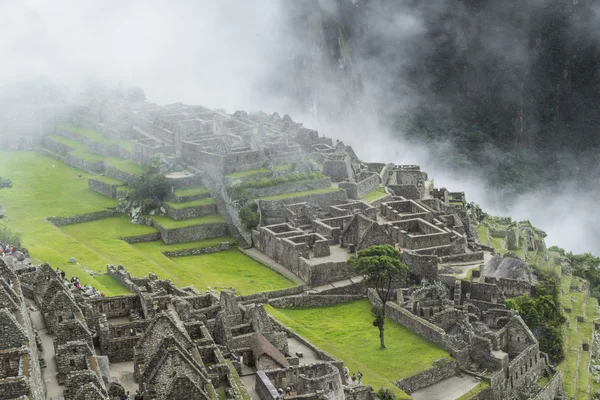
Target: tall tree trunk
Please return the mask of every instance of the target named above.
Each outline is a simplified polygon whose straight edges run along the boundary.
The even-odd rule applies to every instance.
[[[386,301],[382,302],[381,314],[379,320],[378,329],[379,327],[380,344],[380,348],[384,349],[385,348],[384,337],[384,327],[385,319]]]
[[[380,346],[382,349],[386,348],[384,341],[384,327],[383,322],[379,327]]]

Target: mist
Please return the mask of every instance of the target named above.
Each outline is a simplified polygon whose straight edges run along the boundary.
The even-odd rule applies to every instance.
[[[395,2],[372,2],[358,18],[352,8],[370,2],[350,1],[325,1],[287,2],[283,0],[237,1],[233,0],[195,1],[86,1],[2,0],[0,4],[0,53],[5,61],[0,64],[0,87],[42,78],[68,86],[74,94],[92,80],[114,86],[122,82],[143,87],[149,101],[161,104],[181,102],[234,111],[238,109],[285,113],[326,135],[352,145],[361,159],[402,164],[419,164],[435,180],[436,186],[466,192],[467,200],[477,202],[487,213],[511,216],[515,220],[529,219],[534,225],[548,233],[547,245],[556,244],[571,251],[600,253],[600,214],[593,212],[600,192],[598,186],[585,181],[561,182],[533,190],[505,201],[496,194],[503,188],[489,186],[489,170],[450,169],[444,159],[454,151],[456,144],[452,139],[432,143],[419,142],[391,120],[396,113],[410,113],[420,105],[441,106],[422,88],[435,84],[433,75],[416,81],[413,72],[418,59],[432,50],[436,41],[454,41],[460,44],[465,33],[458,25],[437,36],[429,30],[427,22],[448,8],[447,2],[429,1],[426,6],[398,8]],[[513,36],[505,40],[508,27],[500,26],[481,37],[484,43],[495,55],[526,59],[525,39]],[[355,32],[345,32],[349,43],[338,40],[335,25],[352,16]],[[498,97],[513,99],[519,83],[506,80]],[[486,147],[492,171],[494,167],[494,149]]]

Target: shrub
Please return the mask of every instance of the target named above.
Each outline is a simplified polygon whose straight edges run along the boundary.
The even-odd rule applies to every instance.
[[[5,244],[9,244],[19,249],[21,248],[21,239],[20,235],[16,232],[12,230],[4,223],[0,222],[0,242]]]
[[[0,189],[5,188],[11,188],[12,186],[12,182],[10,179],[6,178],[4,178],[0,177]]]
[[[385,388],[380,388],[378,392],[377,393],[377,398],[380,400],[395,400],[396,398],[395,394],[389,389]]]
[[[257,212],[257,205],[253,203],[251,204],[247,204],[241,208],[238,215],[241,221],[244,225],[246,229],[250,230],[254,229],[258,226],[259,222],[259,218]]]

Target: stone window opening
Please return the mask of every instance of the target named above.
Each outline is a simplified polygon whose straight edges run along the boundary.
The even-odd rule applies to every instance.
[[[517,336],[517,342],[520,343],[520,338],[521,337]]]
[[[523,375],[523,368],[521,365],[520,370],[521,375]]]
[[[102,312],[103,312],[103,306],[101,305],[99,305],[99,311]]]
[[[75,367],[75,362],[72,358],[70,361],[70,365],[71,367]]]
[[[329,390],[333,390],[333,385],[330,381],[329,386]]]
[[[531,357],[529,361],[530,361],[529,365],[530,363],[530,367],[532,367],[533,361],[533,360]]]
[[[63,317],[62,316],[58,316],[58,321],[59,323],[63,322]]]
[[[518,380],[519,373],[517,372],[515,372],[515,380]]]
[[[77,348],[73,348],[73,354],[77,354],[78,350],[77,352]]]
[[[538,361],[537,360],[537,355],[534,356],[535,360],[536,365]]]
[[[508,335],[509,342],[510,341],[512,341],[512,335]]]

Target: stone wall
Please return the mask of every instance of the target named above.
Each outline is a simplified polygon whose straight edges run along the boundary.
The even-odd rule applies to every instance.
[[[168,216],[174,220],[181,220],[204,216],[217,213],[217,207],[216,203],[201,205],[194,206],[183,208],[177,208],[172,206],[167,203],[163,203],[163,207],[164,207]]]
[[[485,276],[484,278],[484,282],[497,285],[506,297],[515,297],[524,294],[532,295],[532,285],[528,282],[524,281],[505,278],[501,278]]]
[[[110,184],[102,181],[91,176],[88,180],[88,187],[93,190],[107,197],[116,198],[117,187],[121,186],[121,184]]]
[[[59,227],[71,224],[93,221],[96,220],[110,217],[117,214],[115,210],[108,210],[104,211],[100,211],[75,216],[65,217],[47,217],[45,220],[56,226]]]
[[[318,286],[327,284],[333,282],[350,278],[352,274],[346,261],[334,262],[336,261],[327,262],[311,265],[305,259],[301,258],[297,273],[301,278],[311,286]]]
[[[194,255],[207,254],[227,250],[234,244],[227,241],[220,244],[201,248],[185,249],[174,251],[165,251],[161,253],[168,257],[176,257]]]
[[[455,255],[444,256],[440,257],[440,262],[444,263],[461,262],[466,262],[483,261],[484,257],[484,252],[480,251],[470,253],[454,254]]]
[[[151,242],[155,241],[160,240],[161,236],[160,232],[154,232],[156,233],[151,233],[142,235],[127,237],[119,238],[119,239],[124,241],[129,244],[139,243],[144,242]]]
[[[227,224],[224,222],[211,223],[180,228],[168,229],[162,227],[153,221],[153,226],[160,230],[163,242],[167,244],[187,242],[223,236],[226,236],[228,231]]]
[[[242,296],[237,297],[240,302],[250,302],[255,303],[257,302],[264,303],[268,302],[269,299],[281,297],[297,295],[304,292],[307,288],[306,286],[303,285],[290,288],[272,291],[255,293],[253,294]]]
[[[122,182],[131,183],[135,179],[135,175],[118,169],[107,164],[106,164],[104,169],[106,174],[107,175],[113,178]]]
[[[120,146],[117,144],[106,144],[95,142],[90,140],[85,143],[86,150],[91,153],[96,154],[107,157],[112,156],[120,157]]]
[[[408,394],[422,388],[427,387],[455,375],[458,369],[457,361],[452,361],[442,358],[434,362],[433,367],[416,375],[403,379],[394,382],[394,384]]]
[[[404,251],[402,257],[403,263],[409,267],[409,272],[420,278],[426,278],[433,281],[437,279],[438,273],[438,257],[430,255],[420,255],[410,251]]]
[[[279,222],[283,222],[285,218],[284,210],[287,205],[292,204],[305,202],[323,208],[333,205],[346,203],[348,200],[346,192],[341,189],[337,191],[315,194],[283,199],[277,200],[267,200],[259,199],[258,202],[259,206],[264,217],[279,220]]]
[[[392,320],[399,323],[418,335],[443,348],[451,352],[453,350],[446,339],[446,334],[444,330],[429,322],[409,312],[409,311],[394,303],[387,303],[386,308],[386,316]],[[374,289],[368,289],[367,294],[370,302],[375,305],[382,305]]]
[[[532,400],[554,400],[557,396],[560,391],[562,391],[563,377],[563,371],[557,371],[552,377],[549,381],[542,389]]]
[[[277,298],[269,300],[270,305],[276,308],[290,308],[313,307],[322,307],[344,303],[364,298],[364,295],[312,295],[303,294],[299,295]]]
[[[349,198],[354,199],[358,199],[374,190],[378,188],[381,180],[379,175],[374,173],[375,174],[370,175],[364,179],[358,182],[340,182],[338,187],[345,189],[347,193]]]

